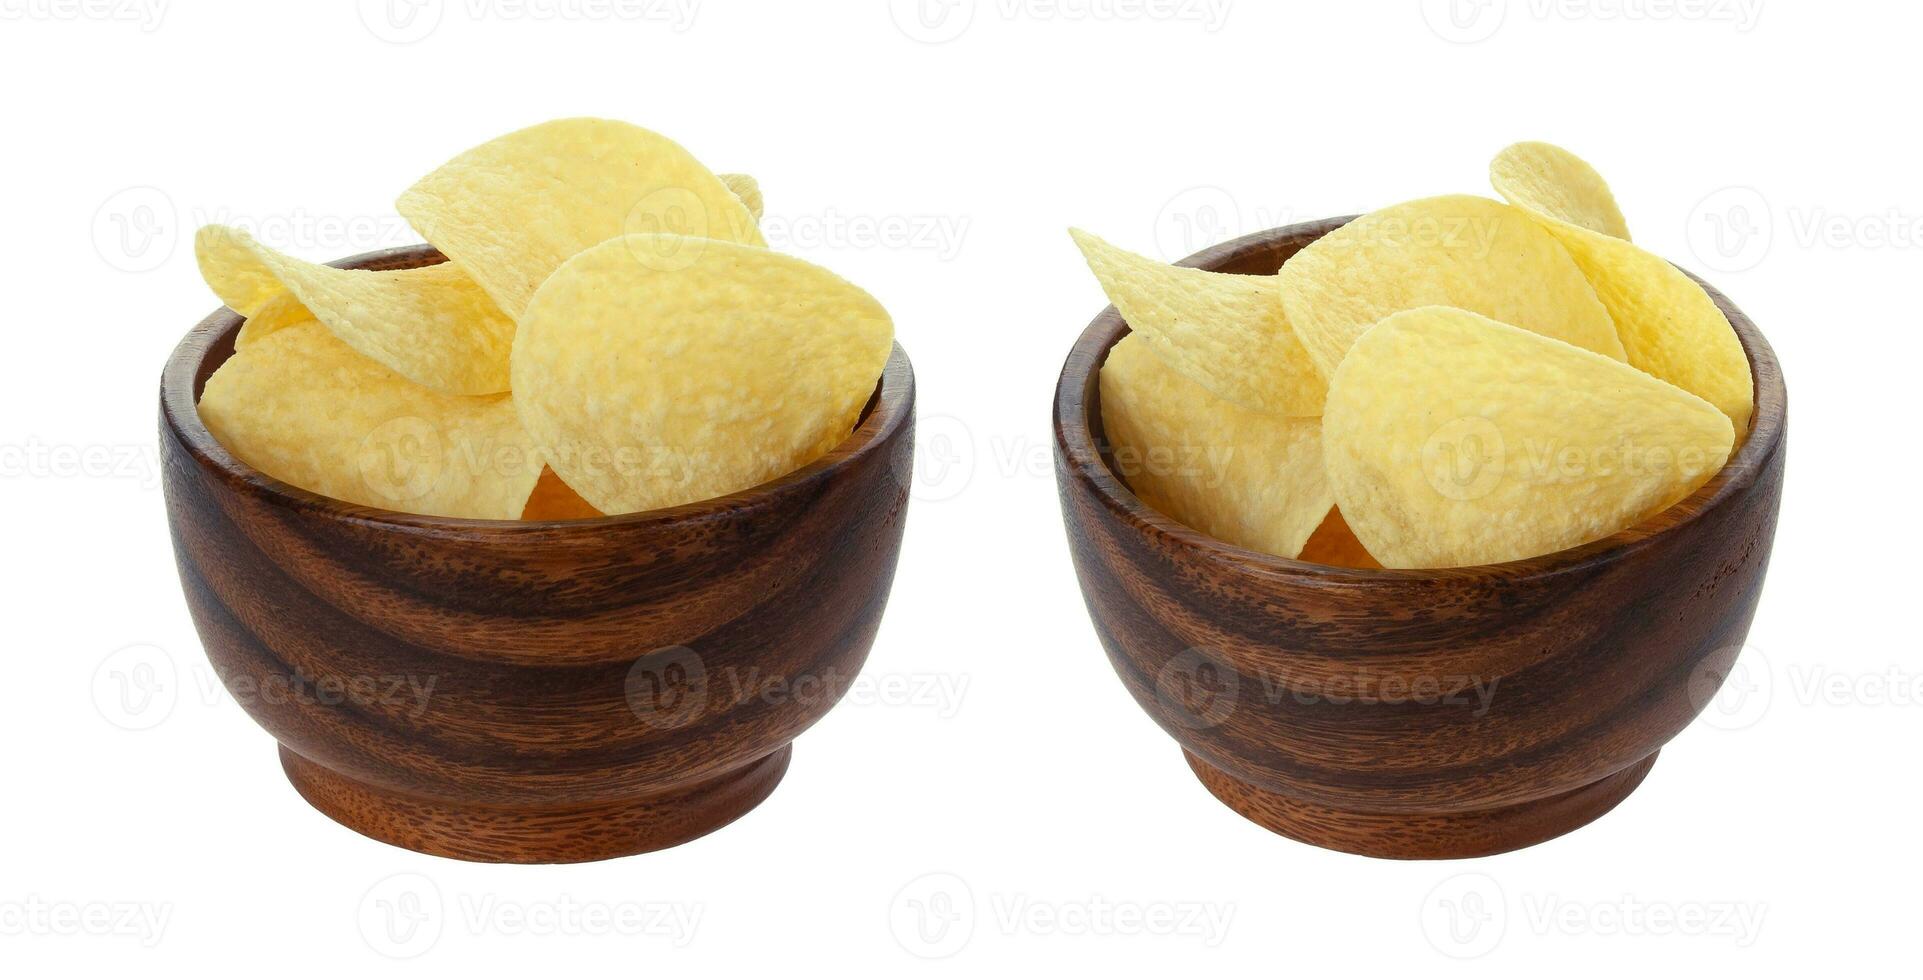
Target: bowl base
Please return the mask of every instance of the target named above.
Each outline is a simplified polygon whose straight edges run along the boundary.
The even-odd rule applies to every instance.
[[[1535,845],[1582,827],[1607,813],[1639,786],[1657,758],[1655,753],[1619,772],[1595,782],[1552,797],[1482,811],[1384,814],[1341,810],[1309,803],[1240,781],[1185,751],[1189,764],[1205,787],[1224,804],[1258,825],[1286,837],[1328,849],[1374,857],[1398,859],[1453,859],[1486,856]]]
[[[742,768],[694,786],[626,801],[555,807],[497,807],[419,798],[395,793],[340,775],[280,746],[281,762],[291,783],[304,799],[331,819],[370,838],[418,852],[476,862],[536,864],[596,861],[668,848],[702,837],[736,820],[765,800],[784,776],[792,754],[791,744]]]

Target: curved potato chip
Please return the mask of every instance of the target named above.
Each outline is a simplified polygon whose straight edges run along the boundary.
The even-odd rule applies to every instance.
[[[1499,194],[1513,205],[1540,214],[1546,214],[1594,232],[1627,241],[1631,237],[1625,219],[1607,183],[1592,165],[1566,150],[1549,143],[1531,141],[1517,143],[1505,149],[1491,163],[1491,180]]]
[[[1332,380],[1324,421],[1324,456],[1339,508],[1361,542],[1384,566],[1406,568],[1450,567],[1507,561],[1547,554],[1599,539],[1634,525],[1684,499],[1725,464],[1734,442],[1729,418],[1710,403],[1624,364],[1463,310],[1433,307],[1393,315],[1361,337]]]
[[[1511,146],[1490,167],[1495,190],[1537,220],[1567,248],[1614,319],[1630,365],[1710,401],[1729,416],[1739,436],[1746,434],[1754,405],[1754,384],[1746,355],[1728,319],[1700,285],[1669,262],[1594,226],[1595,206],[1564,203],[1593,197],[1594,188],[1553,190],[1557,181],[1573,174],[1586,188],[1592,169],[1567,162],[1576,158],[1555,148],[1522,150]]]
[[[235,352],[208,380],[198,408],[203,422],[224,447],[261,472],[316,493],[357,504],[423,515],[508,520],[519,518],[542,470],[540,457],[522,426],[509,396],[454,397],[426,390],[354,351],[318,322],[309,321],[280,329]]]
[[[1145,503],[1191,528],[1236,546],[1293,559],[1333,506],[1334,498],[1323,470],[1320,419],[1288,418],[1249,411],[1215,397],[1156,356],[1142,335],[1129,335],[1113,346],[1099,374],[1102,421],[1117,472]]]
[[[247,315],[235,339],[235,349],[241,349],[267,335],[286,327],[315,320],[315,316],[290,293],[283,290],[257,308],[254,313]]]
[[[1327,385],[1284,317],[1273,276],[1232,275],[1170,265],[1122,250],[1086,232],[1071,228],[1071,234],[1108,297],[1126,321],[1172,367],[1216,396],[1248,410],[1287,416],[1319,416]]]
[[[752,487],[797,469],[847,439],[892,352],[893,326],[885,310],[867,293],[815,265],[757,247],[714,241],[692,244],[675,236],[637,235],[609,240],[569,260],[542,286],[530,303],[514,348],[512,370],[517,406],[555,471],[590,504],[607,514],[633,513],[704,500]],[[663,268],[652,256],[689,254],[691,265]]]
[[[1362,216],[1307,246],[1285,263],[1278,277],[1285,314],[1324,377],[1331,376],[1356,339],[1385,316],[1422,306],[1441,305],[1468,309],[1622,361],[1625,354],[1607,310],[1566,249],[1524,212],[1487,198],[1452,195],[1407,202]]]
[[[400,197],[397,210],[430,243],[467,272],[508,315],[519,321],[536,289],[567,259],[624,233],[667,233],[755,245],[765,243],[747,206],[724,183],[677,143],[649,130],[617,121],[584,118],[559,120],[530,127],[470,149],[423,178]],[[686,247],[660,260],[669,267],[690,263],[695,249]]]
[[[204,278],[229,306],[251,319],[266,314],[280,325],[297,314],[276,299],[284,291],[355,350],[419,384],[449,395],[478,395],[508,390],[508,363],[515,327],[461,269],[449,264],[390,271],[345,270],[294,259],[259,244],[243,230],[208,225],[196,235],[196,252]]]
[[[197,230],[194,243],[197,266],[205,283],[226,306],[245,317],[251,318],[289,292],[274,270],[259,259],[254,241],[248,233],[238,229],[209,224]],[[284,318],[287,311],[283,303],[276,312],[276,318]]]
[[[757,180],[748,174],[723,174],[718,177],[742,203],[758,223],[763,217],[765,205],[763,194]]]

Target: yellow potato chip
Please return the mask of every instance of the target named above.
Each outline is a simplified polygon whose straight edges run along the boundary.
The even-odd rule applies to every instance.
[[[1620,362],[1462,310],[1432,307],[1392,315],[1360,338],[1332,379],[1323,424],[1325,461],[1339,508],[1367,551],[1389,568],[1430,568],[1492,563],[1544,555],[1602,538],[1638,523],[1685,498],[1725,464],[1734,442],[1730,420],[1714,405]]]
[[[236,336],[235,343],[236,349],[240,349],[269,334],[286,327],[314,320],[314,315],[308,310],[290,293],[283,290],[258,306],[257,310],[247,316]]]
[[[1544,144],[1522,144],[1504,151],[1491,166],[1492,181],[1499,193],[1535,218],[1564,244],[1614,318],[1629,364],[1713,403],[1730,417],[1740,438],[1746,432],[1754,406],[1754,386],[1748,360],[1731,324],[1702,287],[1675,266],[1624,239],[1597,229],[1594,170],[1571,155]],[[1558,187],[1562,180],[1576,180],[1575,189]]]
[[[231,308],[250,318],[266,315],[266,327],[250,330],[249,342],[264,329],[300,315],[278,299],[285,292],[354,349],[416,383],[447,394],[476,396],[508,390],[508,363],[515,327],[461,269],[449,264],[394,271],[344,270],[294,259],[261,245],[243,230],[208,225],[196,235],[196,251],[204,278]]]
[[[744,174],[723,174],[718,177],[742,203],[758,223],[763,217],[765,205],[763,194],[758,182],[754,177]]]
[[[418,232],[470,275],[507,315],[519,321],[536,289],[567,260],[589,248],[627,233],[670,233],[691,238],[673,254],[653,257],[667,267],[694,263],[700,240],[712,239],[756,245],[765,243],[746,204],[683,148],[663,136],[627,123],[597,119],[565,119],[530,127],[473,148],[429,174],[402,195],[396,207]]]
[[[544,468],[524,508],[521,519],[527,521],[548,521],[590,519],[605,516],[589,504],[563,482],[551,468]]]
[[[209,378],[198,407],[203,422],[224,447],[261,472],[316,493],[357,504],[423,515],[508,520],[519,518],[542,470],[541,458],[522,426],[509,395],[451,396],[428,391],[354,351],[316,321],[281,328],[238,350]]]
[[[1189,527],[1238,547],[1294,558],[1333,506],[1334,498],[1323,470],[1320,420],[1252,412],[1215,397],[1154,354],[1144,336],[1131,333],[1112,348],[1099,374],[1101,413],[1117,473],[1145,503]]]
[[[1285,263],[1278,278],[1285,314],[1320,371],[1328,378],[1361,334],[1389,314],[1432,304],[1468,309],[1622,361],[1625,355],[1609,314],[1565,248],[1522,211],[1483,197],[1452,195],[1403,203],[1365,215],[1309,245]]]
[[[762,248],[715,241],[692,243],[673,236],[637,235],[608,240],[569,260],[544,284],[529,305],[513,352],[513,385],[519,410],[556,472],[589,503],[606,514],[622,514],[673,506],[748,489],[805,465],[848,438],[892,351],[893,326],[886,312],[870,295],[819,267]],[[690,255],[690,265],[663,267],[654,256]]]
[[[1346,522],[1338,508],[1332,508],[1327,517],[1304,546],[1298,558],[1303,561],[1332,566],[1365,569],[1379,569],[1383,567],[1364,547]]]
[[[1627,241],[1631,237],[1625,219],[1606,181],[1588,162],[1555,145],[1542,142],[1520,142],[1507,148],[1491,163],[1491,179],[1501,196],[1513,205],[1540,214],[1549,215],[1594,232]]]
[[[1327,385],[1285,319],[1274,276],[1232,275],[1174,266],[1122,250],[1084,231],[1070,231],[1107,295],[1134,332],[1175,369],[1217,397],[1249,410],[1287,416],[1319,416]]]

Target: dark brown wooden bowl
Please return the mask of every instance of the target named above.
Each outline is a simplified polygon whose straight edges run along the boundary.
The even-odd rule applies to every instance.
[[[1066,361],[1054,403],[1057,477],[1072,556],[1096,633],[1131,695],[1182,747],[1203,784],[1229,807],[1270,830],[1323,847],[1382,857],[1445,858],[1491,854],[1542,842],[1595,820],[1634,790],[1663,746],[1695,717],[1722,682],[1745,640],[1763,583],[1778,514],[1785,452],[1786,394],[1775,354],[1748,318],[1712,289],[1748,352],[1756,384],[1756,409],[1747,440],[1725,469],[1686,501],[1632,529],[1567,552],[1499,565],[1423,571],[1350,569],[1305,563],[1232,547],[1143,505],[1111,468],[1100,420],[1098,369],[1128,327],[1111,307],[1088,326]],[[1343,217],[1260,233],[1201,252],[1183,264],[1225,272],[1273,275],[1294,252],[1349,220]]]
[[[915,384],[906,354],[897,346],[863,418],[845,444],[801,470],[744,493],[656,512],[575,521],[507,522],[422,517],[351,505],[286,485],[241,463],[207,432],[195,407],[206,380],[229,355],[242,318],[224,308],[193,328],[162,374],[160,437],[168,514],[184,593],[211,663],[238,702],[278,740],[286,775],[314,807],[360,833],[416,851],[485,862],[588,861],[669,847],[717,830],[759,804],[784,775],[795,738],[834,706],[862,667],[888,598],[902,534],[912,449]],[[417,246],[342,260],[343,268],[408,268],[442,261],[434,250]]]

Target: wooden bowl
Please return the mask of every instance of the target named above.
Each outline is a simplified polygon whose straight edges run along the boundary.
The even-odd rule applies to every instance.
[[[278,740],[287,778],[320,811],[362,834],[410,849],[467,860],[533,863],[595,860],[673,846],[719,829],[762,802],[784,775],[794,739],[842,697],[865,661],[890,591],[903,528],[912,450],[914,383],[907,355],[897,346],[861,422],[844,445],[795,473],[728,497],[656,512],[575,521],[509,522],[422,517],[351,505],[283,484],[236,460],[204,428],[195,405],[208,376],[229,357],[241,317],[223,308],[193,328],[162,374],[160,437],[168,513],[183,590],[211,663],[238,702]],[[431,248],[415,246],[343,260],[342,267],[391,270],[443,261]]]
[[[1422,571],[1331,568],[1244,550],[1208,537],[1145,506],[1114,473],[1102,433],[1097,374],[1110,348],[1129,330],[1112,308],[1088,326],[1066,361],[1054,403],[1058,485],[1073,559],[1095,630],[1126,687],[1151,717],[1180,743],[1201,782],[1226,805],[1272,831],[1320,846],[1385,858],[1454,858],[1498,853],[1548,840],[1598,818],[1635,789],[1664,745],[1691,721],[1720,685],[1745,640],[1762,587],[1778,513],[1785,451],[1786,397],[1778,362],[1754,324],[1712,288],[1748,353],[1756,383],[1756,410],[1747,441],[1723,471],[1686,501],[1633,529],[1567,552],[1497,565]],[[1184,264],[1225,272],[1273,275],[1294,252],[1349,220],[1344,217],[1260,233],[1199,253]]]

